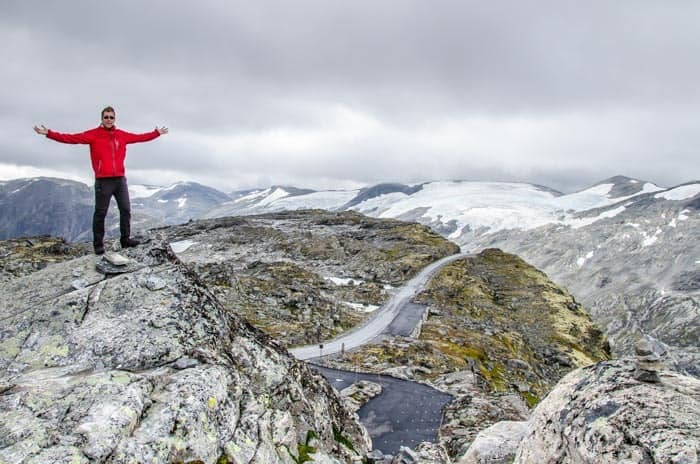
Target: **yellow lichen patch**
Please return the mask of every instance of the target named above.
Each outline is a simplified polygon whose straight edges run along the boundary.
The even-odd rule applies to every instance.
[[[22,331],[7,339],[0,341],[0,358],[8,359],[12,359],[16,357],[20,352],[22,347],[22,341],[26,339],[28,331]]]
[[[34,367],[46,367],[46,365],[52,365],[51,359],[66,357],[69,353],[69,348],[62,336],[58,335],[52,335],[40,346],[36,352],[23,351],[19,356],[23,362],[27,362]]]

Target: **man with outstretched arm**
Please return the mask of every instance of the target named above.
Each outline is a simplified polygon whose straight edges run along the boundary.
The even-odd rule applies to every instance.
[[[156,127],[153,131],[140,134],[134,134],[118,129],[115,125],[115,110],[111,107],[105,107],[101,113],[101,123],[98,127],[81,133],[71,134],[59,133],[49,129],[42,125],[34,127],[35,132],[55,141],[72,144],[89,144],[91,161],[95,176],[95,208],[93,218],[93,243],[95,253],[99,255],[104,253],[104,245],[105,221],[111,197],[115,197],[120,214],[120,243],[123,248],[136,246],[140,242],[130,237],[130,203],[124,164],[127,144],[149,141],[169,132],[166,127]]]

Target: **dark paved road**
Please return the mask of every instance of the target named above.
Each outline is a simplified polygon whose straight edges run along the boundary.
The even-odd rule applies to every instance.
[[[324,375],[335,388],[340,390],[360,380],[366,380],[381,384],[383,389],[382,394],[374,398],[361,408],[358,414],[361,421],[367,429],[373,441],[373,448],[381,450],[385,454],[396,454],[402,446],[414,447],[422,441],[436,442],[438,429],[441,423],[443,407],[452,400],[451,396],[425,385],[381,375],[356,373],[326,368],[313,365],[312,367]]]

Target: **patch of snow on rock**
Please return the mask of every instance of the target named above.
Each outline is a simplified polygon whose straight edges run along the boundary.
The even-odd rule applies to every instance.
[[[324,277],[325,280],[328,280],[332,282],[336,285],[349,285],[351,281],[355,283],[355,284],[359,283],[356,279],[350,278],[328,277]]]
[[[147,198],[152,196],[163,188],[157,186],[141,185],[128,185],[129,194],[131,199],[138,198]]]
[[[187,249],[198,242],[195,242],[195,241],[187,239],[188,240],[184,240],[170,243],[170,246],[174,253],[181,253],[187,250]]]
[[[343,302],[347,305],[358,311],[364,312],[368,313],[373,312],[379,308],[379,306],[375,305],[363,304],[361,303]]]
[[[649,236],[643,233],[644,237],[645,237],[642,243],[642,247],[646,247],[652,245],[658,241],[658,236],[661,232],[661,230],[657,229],[655,233],[653,235]]]
[[[661,198],[669,200],[677,201],[684,200],[692,198],[700,193],[700,184],[693,184],[677,187],[654,195],[655,198]]]
[[[597,216],[593,217],[589,217],[577,219],[569,219],[565,222],[568,224],[574,229],[576,229],[587,226],[596,222],[603,219],[615,217],[616,216],[625,210],[625,206],[620,206],[620,207],[610,210],[604,212]]]
[[[579,267],[583,267],[583,266],[587,260],[593,257],[594,253],[593,251],[590,251],[583,257],[578,258],[577,263]]]

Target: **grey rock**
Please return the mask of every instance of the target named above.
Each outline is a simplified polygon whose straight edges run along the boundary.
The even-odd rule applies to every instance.
[[[382,386],[378,383],[362,380],[343,389],[340,393],[347,408],[351,411],[356,412],[371,399],[382,393]]]
[[[191,368],[199,365],[201,363],[197,360],[192,358],[187,357],[183,357],[176,360],[172,367],[179,370]]]
[[[146,280],[145,285],[149,290],[154,291],[160,290],[164,288],[168,284],[165,280],[156,276],[149,276]]]
[[[88,282],[84,279],[76,279],[71,282],[71,287],[76,290],[79,290],[84,288],[88,286]]]
[[[337,463],[350,461],[355,454],[334,440],[333,427],[340,431],[361,454],[369,448],[369,438],[357,419],[343,407],[338,396],[322,377],[288,356],[286,350],[224,308],[192,272],[169,253],[164,243],[123,251],[141,267],[109,278],[95,273],[95,257],[88,256],[52,265],[20,278],[0,283],[0,293],[9,300],[0,307],[0,317],[3,321],[0,340],[0,462],[201,462],[214,463],[224,455],[229,462],[290,463],[288,448],[295,451],[310,429],[318,434],[316,462]],[[79,269],[92,286],[76,290],[72,287],[73,269]],[[150,276],[164,280],[168,285],[154,291],[139,284]]]
[[[385,457],[381,450],[377,450],[375,449],[366,454],[366,460],[367,464],[383,464],[385,459]]]
[[[457,464],[508,464],[512,463],[516,452],[527,430],[528,423],[524,421],[504,421],[496,423],[479,433],[469,448],[466,454],[457,460]]]
[[[697,463],[700,446],[700,379],[666,370],[659,373],[660,382],[652,384],[637,381],[634,377],[636,360],[629,358],[615,361],[604,362],[574,371],[566,376],[538,406],[529,421],[528,431],[516,454],[515,463],[565,464],[569,463],[584,464],[631,463],[644,462]]]
[[[441,445],[427,442],[421,443],[413,449],[406,447],[401,447],[397,455],[393,457],[391,464],[443,464],[451,462],[446,451]]]
[[[525,371],[531,369],[529,364],[526,362],[522,360],[518,359],[509,359],[507,360],[507,364],[510,368],[511,367]]]

